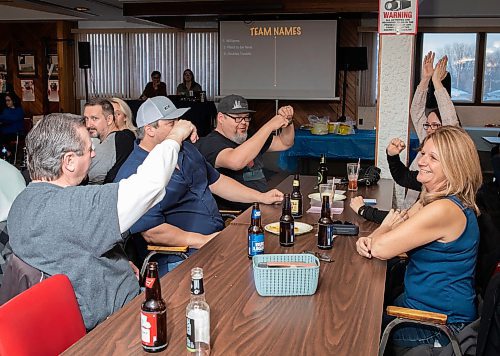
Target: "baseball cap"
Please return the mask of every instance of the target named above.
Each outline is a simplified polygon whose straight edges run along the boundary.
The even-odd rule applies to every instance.
[[[170,99],[166,97],[162,96],[157,96],[152,98],[149,98],[139,107],[136,118],[137,127],[139,128],[156,121],[161,119],[166,120],[177,119],[191,108],[183,108],[177,109]]]
[[[237,95],[228,95],[221,99],[218,105],[218,112],[226,114],[254,113],[254,110],[248,110],[248,103],[246,99],[241,96]]]

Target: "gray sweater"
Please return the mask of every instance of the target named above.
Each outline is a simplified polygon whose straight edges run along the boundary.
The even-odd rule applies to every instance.
[[[117,203],[118,193],[118,184],[109,184],[102,186],[70,187],[63,188],[50,183],[39,182],[31,183],[15,200],[9,213],[8,224],[11,245],[14,253],[25,262],[49,275],[64,274],[71,279],[87,330],[91,329],[136,296],[139,292],[139,285],[121,245],[122,240],[118,223]]]

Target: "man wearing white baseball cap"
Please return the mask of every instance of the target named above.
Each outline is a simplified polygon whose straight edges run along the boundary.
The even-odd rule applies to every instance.
[[[211,166],[191,143],[184,142],[178,157],[177,166],[166,188],[166,196],[161,202],[152,208],[129,229],[132,234],[142,233],[143,239],[135,235],[133,239],[140,255],[146,255],[145,243],[169,246],[190,246],[190,253],[200,248],[225,227],[212,193],[228,200],[242,202],[257,202],[270,204],[282,201],[283,194],[276,189],[263,193],[251,189],[220,173]],[[172,129],[176,124],[177,118],[190,109],[177,109],[167,97],[156,97],[146,100],[140,107],[137,114],[138,139],[132,152],[119,171],[115,181],[126,178],[133,174],[148,154]],[[164,274],[177,266],[182,261],[176,256],[159,255],[157,259],[159,263],[160,274]]]

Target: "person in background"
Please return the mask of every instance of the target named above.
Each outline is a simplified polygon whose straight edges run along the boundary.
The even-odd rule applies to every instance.
[[[252,116],[253,110],[249,110],[247,99],[237,95],[230,95],[222,98],[218,106],[217,125],[214,131],[199,140],[196,145],[207,161],[221,173],[234,179],[246,186],[261,192],[269,190],[264,172],[264,164],[262,156],[265,152],[282,151],[293,146],[295,131],[292,123],[293,109],[290,105],[279,108],[277,115],[264,124],[256,133],[248,138],[248,130]],[[232,202],[218,198],[219,208],[237,210],[245,209],[251,205]],[[273,135],[274,130],[282,129],[278,135]]]
[[[89,184],[98,184],[109,183],[113,181],[116,174],[121,166],[133,149],[135,136],[128,134],[127,132],[118,130],[114,116],[114,110],[112,105],[108,100],[100,98],[94,98],[84,105],[84,114],[86,125],[91,137],[100,140],[94,143],[95,156],[93,157],[89,172],[88,181]]]
[[[406,148],[405,142],[398,138],[393,138],[387,147],[386,152],[391,174],[395,182],[402,187],[419,191],[421,190],[422,184],[417,180],[418,170],[411,171],[401,162],[399,154]],[[350,207],[359,215],[366,219],[380,224],[384,220],[388,213],[388,211],[378,209],[364,204],[363,196],[358,195],[357,197],[353,197],[350,202]]]
[[[142,236],[134,236],[132,240],[142,258],[147,254],[146,243],[169,246],[190,246],[189,254],[200,248],[212,239],[225,227],[213,194],[221,196],[226,199],[250,203],[257,202],[270,204],[282,201],[283,194],[275,189],[265,193],[257,192],[218,172],[209,164],[192,144],[184,143],[178,157],[177,166],[166,188],[166,197],[143,216],[129,229],[132,234],[142,234]],[[127,160],[122,166],[117,175],[115,181],[119,181],[136,173],[137,169],[155,146],[161,142],[178,123],[177,118],[183,115],[189,108],[177,109],[168,97],[157,97],[144,101],[137,113],[138,136],[140,140]],[[183,261],[180,257],[166,255],[156,255],[156,260],[159,264],[159,270],[161,275],[170,271]]]
[[[190,69],[186,69],[183,73],[183,82],[179,84],[178,83],[177,89],[176,91],[178,95],[181,95],[188,96],[191,91],[194,92],[201,92],[202,88],[200,84],[195,81],[194,75],[193,73]]]
[[[143,92],[140,97],[140,100],[145,100],[148,98],[159,96],[167,96],[167,91],[165,83],[161,81],[161,73],[158,71],[153,71],[151,74],[151,82],[148,82]]]
[[[2,267],[7,261],[11,254],[11,249],[9,243],[9,238],[7,228],[7,217],[13,202],[17,196],[26,186],[24,178],[18,169],[4,160],[0,160],[0,286],[2,283],[2,278],[3,276]]]
[[[447,76],[447,56],[442,57],[434,67],[435,52],[429,52],[424,58],[422,66],[421,80],[414,94],[410,109],[410,115],[415,129],[420,142],[422,142],[426,136],[435,131],[439,127],[448,125],[455,126],[461,126],[449,94],[442,82]],[[438,107],[433,109],[426,109],[426,106],[430,81],[432,81],[434,88],[434,95],[436,99]],[[405,202],[406,206],[413,204],[417,200],[419,192],[414,190],[408,190]],[[410,170],[416,170],[419,154],[410,165]]]
[[[0,142],[1,148],[5,145],[8,151],[8,156],[16,147],[7,147],[11,142],[15,142],[18,136],[19,135],[24,136],[24,118],[25,114],[21,106],[19,97],[13,92],[5,94],[5,107],[0,115]]]
[[[427,136],[424,140],[420,156],[418,160],[419,172],[416,178],[423,186],[419,201],[413,205],[406,215],[398,211],[391,210],[379,228],[367,237],[360,237],[356,244],[358,253],[363,257],[387,260],[403,253],[407,253],[409,259],[404,282],[404,293],[397,298],[394,304],[398,306],[440,313],[448,316],[447,325],[456,334],[466,325],[477,318],[474,283],[474,277],[479,241],[479,230],[477,218],[479,211],[475,201],[477,192],[482,182],[482,175],[477,150],[471,138],[463,129],[452,126],[443,126]],[[446,345],[450,341],[441,331],[421,326],[403,324],[394,329],[391,341],[398,352],[421,344]]]
[[[28,134],[26,140],[28,167],[32,181],[18,196],[12,205],[7,222],[12,252],[24,262],[48,275],[63,274],[68,276],[73,286],[86,328],[90,330],[139,294],[139,282],[122,247],[124,241],[121,234],[126,231],[147,211],[164,198],[166,186],[175,168],[180,148],[186,138],[197,140],[196,128],[188,121],[179,121],[176,126],[148,156],[134,175],[118,183],[95,186],[77,186],[86,176],[94,153],[89,133],[81,116],[59,113],[45,116]]]
[[[119,98],[114,97],[110,101],[112,105],[114,110],[115,124],[118,130],[128,134],[132,138],[135,140],[137,128],[133,125],[133,116],[132,112],[130,108],[126,102]]]

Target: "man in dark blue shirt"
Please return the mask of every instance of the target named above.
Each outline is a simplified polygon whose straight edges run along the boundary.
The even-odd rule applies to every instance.
[[[152,208],[130,228],[130,233],[141,233],[147,243],[170,246],[190,246],[190,253],[201,247],[218,234],[224,227],[223,222],[212,193],[231,201],[248,202],[256,201],[269,204],[282,201],[282,193],[277,190],[273,190],[263,193],[244,186],[231,178],[217,172],[204,158],[192,144],[185,142],[179,154],[177,166],[166,189],[166,197],[158,204]],[[189,109],[177,109],[167,97],[155,97],[147,100],[140,107],[137,114],[138,137],[139,141],[135,143],[134,149],[117,174],[115,181],[126,178],[135,173],[150,151],[169,133],[176,123],[178,117]],[[161,274],[166,273],[180,263],[180,259],[175,256],[164,256],[157,257]]]

